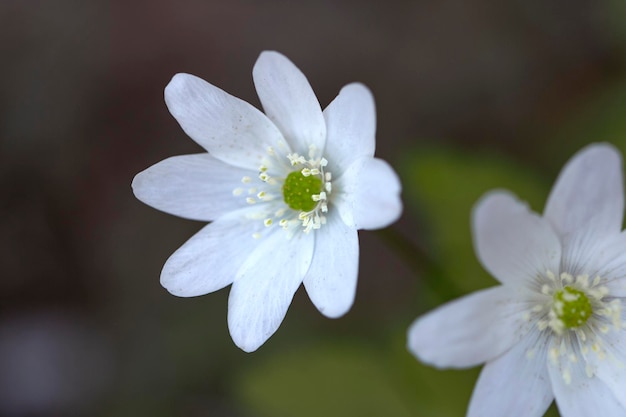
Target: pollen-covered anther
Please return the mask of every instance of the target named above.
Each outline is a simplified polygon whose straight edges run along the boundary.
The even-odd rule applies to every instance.
[[[311,196],[313,201],[325,201],[327,197],[325,192],[321,192],[320,194],[316,194]]]
[[[570,284],[574,282],[574,278],[571,274],[564,272],[560,275],[561,282],[565,284]]]
[[[299,164],[304,164],[306,163],[306,159],[302,156],[296,153],[292,153],[287,155],[287,157],[289,160],[292,166],[295,166]]]
[[[259,200],[266,201],[274,200],[275,196],[264,191],[260,191],[257,195],[257,197]]]

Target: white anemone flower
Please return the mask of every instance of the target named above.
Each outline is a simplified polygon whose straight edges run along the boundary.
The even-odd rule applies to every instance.
[[[471,417],[533,417],[543,415],[554,398],[563,417],[626,417],[626,340],[623,304],[626,293],[626,236],[622,230],[624,203],[621,160],[620,154],[609,144],[595,144],[587,147],[574,156],[563,169],[549,197],[542,217],[530,211],[528,207],[506,191],[491,191],[478,202],[473,211],[472,223],[475,249],[482,264],[501,284],[466,296],[442,306],[416,320],[408,330],[408,348],[418,359],[437,367],[463,368],[485,363],[472,395],[467,414]]]
[[[255,350],[278,329],[297,289],[303,283],[310,298],[321,313],[332,318],[345,314],[353,304],[356,289],[359,250],[357,229],[375,229],[387,226],[398,218],[402,209],[399,178],[387,163],[374,157],[376,117],[373,96],[366,87],[357,83],[346,85],[323,112],[307,79],[293,63],[279,53],[266,51],[261,54],[253,69],[254,83],[265,113],[193,75],[177,73],[165,89],[165,100],[169,110],[189,137],[205,149],[207,153],[170,157],[137,174],[132,185],[137,199],[167,213],[191,219],[211,222],[180,247],[166,262],[161,273],[161,284],[174,295],[184,297],[204,295],[232,284],[228,305],[228,326],[235,344],[248,353]]]

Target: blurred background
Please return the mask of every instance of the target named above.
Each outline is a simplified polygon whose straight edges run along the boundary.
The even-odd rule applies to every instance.
[[[540,212],[560,166],[577,150],[590,142],[609,141],[626,152],[626,4],[621,0],[449,0],[427,1],[324,0],[292,2],[276,0],[135,0],[1,0],[0,15],[0,267],[0,416],[81,416],[294,417],[463,416],[479,369],[441,372],[419,364],[405,349],[405,331],[415,317],[454,297],[495,284],[475,260],[469,230],[469,213],[477,197],[493,187],[510,188]],[[129,187],[134,174],[171,155],[201,152],[170,116],[163,101],[163,89],[176,72],[190,72],[259,107],[250,72],[261,50],[282,51],[306,74],[324,108],[347,82],[362,81],[375,93],[378,111],[377,154],[397,168],[404,185],[405,215],[387,232],[361,232],[361,269],[356,303],[349,313],[338,321],[323,318],[300,289],[280,330],[254,354],[245,354],[231,342],[226,325],[228,289],[199,298],[181,299],[168,294],[159,284],[159,272],[167,257],[203,225],[152,210],[135,199]]]

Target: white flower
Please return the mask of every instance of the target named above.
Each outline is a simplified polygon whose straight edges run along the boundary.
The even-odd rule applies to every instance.
[[[305,76],[284,56],[276,52],[262,52],[253,68],[253,80],[265,113],[191,74],[176,74],[165,89],[165,100],[170,111],[187,134],[209,153],[171,157],[139,173],[133,180],[133,190],[138,199],[160,210],[182,217],[211,222],[190,239],[167,260],[161,274],[161,284],[174,295],[188,297],[206,294],[232,284],[229,297],[228,324],[233,341],[244,351],[254,351],[276,331],[283,319],[295,292],[302,282],[314,305],[327,317],[339,317],[349,310],[354,300],[358,268],[358,229],[374,229],[388,226],[401,214],[400,184],[396,174],[387,163],[373,157],[375,146],[375,110],[373,97],[366,87],[357,83],[347,85],[323,112]]]
[[[408,331],[408,348],[421,360],[438,367],[464,368],[486,362],[473,393],[467,415],[473,417],[530,417],[543,415],[554,397],[562,417],[626,416],[626,341],[623,299],[626,295],[626,235],[621,232],[624,207],[621,160],[619,153],[610,145],[594,144],[576,154],[562,171],[549,197],[543,217],[536,215],[509,193],[502,191],[490,192],[475,205],[472,222],[476,252],[483,265],[502,285],[481,291],[451,302],[416,320]]]

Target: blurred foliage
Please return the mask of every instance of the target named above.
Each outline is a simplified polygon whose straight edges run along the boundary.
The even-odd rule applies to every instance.
[[[432,249],[431,255],[440,266],[443,277],[424,277],[424,279],[435,279],[450,283],[455,290],[439,294],[442,299],[448,300],[470,292],[497,284],[497,282],[485,272],[477,260],[473,249],[470,225],[471,212],[474,205],[483,194],[492,189],[508,189],[530,204],[533,210],[540,212],[547,195],[548,188],[545,182],[528,168],[521,166],[502,155],[490,154],[486,152],[463,152],[456,150],[437,148],[413,150],[399,166],[404,182],[404,193],[410,210],[421,212],[422,227],[428,241],[426,246]]]
[[[294,350],[270,358],[242,376],[240,387],[244,402],[265,417],[308,417],[331,416],[354,417],[405,416],[442,417],[463,415],[478,371],[440,371],[421,365],[410,356],[405,348],[404,334],[394,343],[381,347],[374,347],[366,341],[345,343],[328,342]],[[455,401],[450,401],[450,392],[455,392]],[[449,378],[452,373],[456,378]]]
[[[556,155],[570,156],[578,150],[588,144],[594,142],[609,142],[618,147],[622,153],[626,152],[626,79],[618,79],[606,84],[602,89],[598,91],[570,115],[567,120],[554,131],[548,133],[545,141],[546,146],[542,153],[552,159]]]

